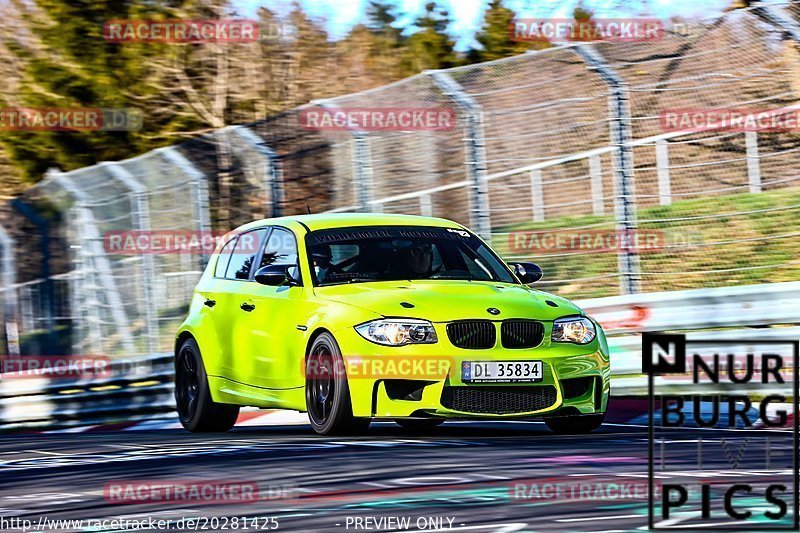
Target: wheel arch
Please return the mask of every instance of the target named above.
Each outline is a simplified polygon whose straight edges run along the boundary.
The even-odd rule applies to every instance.
[[[305,347],[304,356],[304,361],[308,356],[310,352],[311,347],[317,338],[323,333],[327,333],[333,337],[333,333],[327,328],[323,326],[319,326],[311,333]]]
[[[174,356],[177,358],[178,352],[185,341],[191,338],[197,343],[197,340],[191,332],[186,330],[180,332],[176,338],[174,349]],[[200,355],[202,358],[202,352]]]

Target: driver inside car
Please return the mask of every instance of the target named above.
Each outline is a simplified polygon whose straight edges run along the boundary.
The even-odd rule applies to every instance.
[[[325,244],[313,246],[310,254],[313,261],[315,276],[320,283],[324,282],[330,272],[333,268],[332,261],[332,251],[330,246]]]
[[[406,251],[406,266],[414,277],[429,277],[432,273],[433,253],[431,244],[426,243],[416,243]]]

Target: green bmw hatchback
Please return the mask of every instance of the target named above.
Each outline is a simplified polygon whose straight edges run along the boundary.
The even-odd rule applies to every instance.
[[[315,431],[322,434],[364,431],[374,419],[388,419],[415,430],[427,430],[449,419],[543,419],[553,432],[588,433],[602,425],[608,403],[610,370],[608,346],[602,328],[571,301],[531,288],[543,272],[533,263],[505,263],[484,242],[465,227],[448,220],[416,216],[369,214],[320,214],[260,220],[241,227],[227,235],[209,263],[196,287],[187,317],[178,330],[175,346],[176,400],[180,422],[189,431],[227,431],[235,424],[240,406],[304,411]]]

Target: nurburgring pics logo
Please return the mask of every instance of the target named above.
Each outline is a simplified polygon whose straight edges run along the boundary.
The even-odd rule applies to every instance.
[[[0,108],[0,131],[139,131],[143,124],[143,114],[140,110],[129,108],[41,108],[12,107],[8,108]]]
[[[585,42],[604,41],[631,42],[654,41],[664,37],[664,24],[662,20],[651,18],[601,18],[582,20],[559,18],[520,18],[512,21],[510,25],[511,38],[515,41],[522,42]]]
[[[795,132],[800,131],[800,108],[794,107],[773,109],[747,109],[743,108],[711,109],[667,109],[662,111],[660,115],[661,129],[666,132],[692,132],[715,131],[738,132],[756,131],[771,132]]]
[[[299,119],[301,127],[308,130],[337,131],[430,131],[451,130],[455,128],[456,122],[456,114],[453,109],[445,107],[341,107],[334,108],[320,107],[311,107],[301,110]]]
[[[723,527],[727,530],[797,530],[799,524],[797,495],[799,482],[797,466],[798,444],[798,340],[760,339],[756,336],[740,339],[690,339],[678,334],[644,333],[642,337],[642,370],[648,377],[648,393],[650,404],[649,437],[649,528],[655,530]],[[773,431],[787,425],[789,408],[795,413],[792,432]],[[676,433],[674,428],[706,428],[706,433]],[[654,483],[661,483],[661,497],[655,494]],[[761,433],[752,430],[757,427],[774,430]],[[692,459],[696,451],[696,467]]]
[[[258,21],[254,20],[240,19],[225,20],[221,19],[191,20],[186,19],[164,20],[153,20],[140,19],[136,20],[107,20],[103,26],[103,37],[107,42],[116,43],[143,42],[186,43],[238,43],[258,41],[260,36]]]

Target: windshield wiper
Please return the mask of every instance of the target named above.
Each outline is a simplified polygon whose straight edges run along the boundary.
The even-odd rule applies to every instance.
[[[472,276],[438,276],[434,278],[426,278],[429,279],[434,280],[443,279],[454,280],[477,281],[494,281],[490,279],[485,279],[479,278]]]
[[[355,283],[380,281],[372,278],[350,278],[350,279],[324,283],[323,283],[318,286],[330,286]]]

